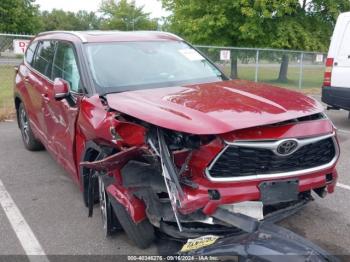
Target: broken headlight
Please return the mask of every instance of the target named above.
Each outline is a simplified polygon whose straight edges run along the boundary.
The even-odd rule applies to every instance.
[[[172,131],[169,131],[165,132],[165,138],[168,146],[170,150],[180,150],[185,148],[192,149],[197,149],[199,148],[201,144],[201,140],[199,136],[187,134],[179,132]]]

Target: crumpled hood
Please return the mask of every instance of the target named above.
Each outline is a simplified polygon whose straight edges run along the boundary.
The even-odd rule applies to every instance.
[[[241,80],[226,81],[185,86],[151,89],[108,94],[106,98],[110,107],[118,111],[161,127],[193,134],[221,134],[240,129],[271,124],[317,113],[324,111],[322,105],[315,100],[300,93],[264,84]]]

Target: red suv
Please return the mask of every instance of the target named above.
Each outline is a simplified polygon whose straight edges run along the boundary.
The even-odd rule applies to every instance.
[[[145,248],[151,244],[157,231],[176,239],[189,239],[209,234],[218,236],[240,232],[253,232],[260,221],[275,220],[287,215],[312,199],[312,191],[322,197],[334,191],[337,178],[335,166],[339,156],[339,149],[334,126],[324,114],[322,106],[315,100],[297,92],[268,85],[239,80],[230,80],[209,60],[200,52],[177,36],[161,32],[45,32],[35,37],[28,48],[23,62],[16,70],[14,97],[18,122],[25,147],[29,150],[47,149],[67,171],[80,188],[91,216],[94,204],[100,202],[105,233],[109,235],[121,227],[138,247]]]

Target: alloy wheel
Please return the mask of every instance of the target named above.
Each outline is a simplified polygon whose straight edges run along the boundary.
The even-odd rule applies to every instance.
[[[102,179],[100,175],[98,178],[99,188],[99,201],[100,205],[101,217],[102,219],[104,232],[105,232],[107,236],[107,202],[105,188],[105,187]]]
[[[24,140],[26,144],[29,144],[29,138],[30,140],[29,133],[29,123],[27,115],[23,107],[20,112],[20,120],[21,132]]]

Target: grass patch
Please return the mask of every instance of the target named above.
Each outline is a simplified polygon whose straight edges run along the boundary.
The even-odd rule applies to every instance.
[[[14,74],[14,71],[13,66],[4,65],[0,65],[0,121],[7,119],[13,118],[15,110],[14,111],[13,96]]]
[[[274,66],[269,66],[265,68],[263,64],[259,66],[258,77],[258,81],[292,89],[306,93],[314,94],[318,94],[321,92],[321,88],[323,80],[324,68],[316,66],[314,67],[305,67],[303,70],[303,76],[301,84],[302,88],[299,90],[299,79],[300,69],[297,67],[289,67],[287,76],[289,81],[285,82],[278,82],[279,67],[278,65]],[[240,79],[244,79],[254,81],[255,79],[255,65],[246,65],[240,66],[239,64],[238,69],[238,75]],[[229,68],[225,68],[225,73],[229,75]]]
[[[8,108],[4,108],[0,109],[0,122],[7,120],[15,119],[16,116],[14,107],[9,106]]]

